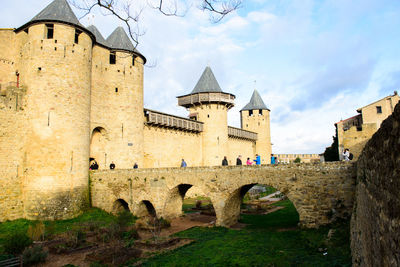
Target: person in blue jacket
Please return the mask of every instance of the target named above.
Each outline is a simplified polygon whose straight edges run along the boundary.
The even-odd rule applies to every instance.
[[[256,154],[256,159],[252,161],[254,161],[256,165],[261,165],[261,160],[260,155]]]

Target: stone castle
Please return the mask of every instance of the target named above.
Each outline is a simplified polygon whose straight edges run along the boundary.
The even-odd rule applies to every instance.
[[[19,218],[40,219],[46,218],[55,219],[69,218],[77,214],[88,201],[88,180],[89,158],[95,158],[101,169],[107,169],[112,161],[118,168],[131,168],[135,162],[140,168],[169,167],[178,167],[183,157],[189,166],[218,166],[226,155],[230,164],[235,164],[236,158],[240,153],[244,164],[247,157],[253,159],[256,153],[261,155],[263,165],[270,162],[271,147],[270,134],[270,112],[256,90],[253,94],[250,101],[241,111],[241,128],[227,126],[227,112],[234,104],[235,95],[222,91],[210,67],[206,67],[196,86],[189,94],[178,97],[178,104],[190,111],[189,117],[185,118],[143,108],[143,66],[147,59],[133,46],[123,28],[119,27],[105,40],[95,26],[86,27],[81,24],[65,0],[55,0],[22,27],[14,29],[0,29],[0,118],[1,122],[0,141],[0,191],[4,193],[0,197],[0,221]],[[64,212],[55,214],[51,206],[57,206],[57,202],[64,207]]]
[[[391,115],[394,111],[395,106],[399,102],[400,98],[396,90],[393,95],[390,95],[378,100],[363,107],[357,109],[358,115],[340,121],[335,124],[338,141],[338,151],[340,159],[342,159],[342,153],[347,147],[353,155],[356,161],[361,154],[361,153],[367,142],[380,127],[383,121]]]

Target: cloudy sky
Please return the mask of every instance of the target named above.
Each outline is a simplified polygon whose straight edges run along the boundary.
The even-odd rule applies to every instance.
[[[271,133],[274,153],[320,153],[331,144],[334,131],[334,123],[356,114],[356,109],[390,94],[400,87],[400,1],[389,0],[244,0],[241,8],[218,23],[212,23],[207,13],[196,8],[197,2],[186,1],[185,17],[166,17],[151,9],[144,9],[139,26],[146,34],[139,39],[138,50],[146,56],[150,67],[145,68],[144,95],[145,107],[187,117],[187,111],[177,105],[176,96],[191,92],[207,64],[211,67],[223,91],[236,94],[236,106],[229,111],[229,125],[240,127],[239,111],[249,100],[255,87],[260,93],[266,105],[271,109]],[[29,20],[47,5],[52,0],[1,0],[0,19],[0,28],[11,28],[20,26]],[[116,27],[124,25],[110,16],[103,16],[98,11],[80,20],[83,25],[95,24],[106,38]]]

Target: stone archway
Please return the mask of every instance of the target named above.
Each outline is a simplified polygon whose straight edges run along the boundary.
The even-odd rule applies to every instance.
[[[96,160],[99,166],[99,169],[106,169],[108,165],[107,158],[107,146],[109,139],[107,131],[102,127],[98,127],[94,128],[91,135],[90,150],[90,158],[92,158]]]
[[[240,187],[232,192],[222,203],[218,208],[215,208],[217,220],[217,225],[228,226],[234,225],[238,221],[240,214],[240,207],[244,196],[250,188],[258,183],[253,183],[251,184],[247,184]]]
[[[135,215],[139,217],[157,217],[156,209],[154,207],[152,203],[148,200],[142,200],[139,204]]]
[[[118,214],[124,211],[130,211],[128,203],[125,200],[121,199],[117,199],[113,204],[112,213],[114,214]]]
[[[219,199],[217,201],[222,204],[215,208],[216,213],[217,217],[217,225],[224,226],[231,226],[237,223],[240,216],[241,206],[243,198],[248,191],[255,185],[260,183],[256,182],[242,185],[238,188],[232,191],[228,194],[228,198],[225,194],[221,199],[221,196],[217,196]],[[281,191],[279,187],[273,185],[269,185],[282,192],[293,204],[299,214],[301,220],[302,209],[298,209],[299,203],[299,199],[294,197],[282,187]]]
[[[190,184],[180,184],[169,190],[168,195],[163,208],[163,216],[168,219],[176,218],[182,214],[182,208],[183,200],[187,191],[193,186]]]

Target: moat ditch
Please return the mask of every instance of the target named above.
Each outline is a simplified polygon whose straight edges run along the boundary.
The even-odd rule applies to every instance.
[[[298,227],[298,214],[293,204],[282,196],[282,200],[266,200],[265,196],[276,191],[267,187],[267,192],[260,192],[256,195],[245,194],[239,223],[231,228],[214,227],[216,218],[210,201],[207,197],[185,198],[182,208],[184,215],[171,221],[152,218],[135,218],[130,213],[124,212],[117,217],[98,209],[90,209],[76,219],[53,222],[38,222],[19,220],[0,224],[0,260],[9,257],[5,254],[20,254],[26,245],[24,255],[28,261],[43,260],[38,266],[226,266],[230,265],[245,266],[351,266],[348,222],[343,222],[317,229],[302,229]],[[15,240],[17,235],[26,237],[26,243]]]

